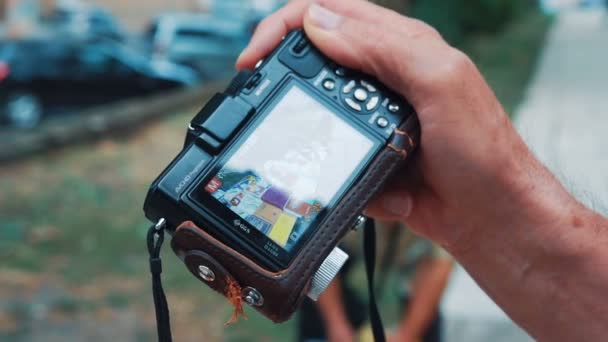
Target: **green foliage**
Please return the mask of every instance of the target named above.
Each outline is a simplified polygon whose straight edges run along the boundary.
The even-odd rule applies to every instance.
[[[460,10],[463,29],[467,32],[495,32],[503,28],[504,26],[523,13],[525,9],[530,7],[530,0],[462,0],[461,12]]]
[[[448,42],[454,43],[462,41],[464,32],[461,24],[459,4],[460,0],[419,0],[414,2],[411,11],[411,15],[424,21],[438,30]]]
[[[512,21],[526,12],[535,9],[535,5],[530,0],[419,0],[412,3],[411,14],[415,17],[419,18],[435,27],[450,43],[459,45],[470,34],[489,33],[495,33]]]

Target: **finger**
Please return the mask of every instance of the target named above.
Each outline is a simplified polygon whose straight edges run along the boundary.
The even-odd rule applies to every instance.
[[[408,97],[409,90],[417,80],[414,70],[421,65],[425,65],[431,49],[436,51],[438,46],[445,44],[439,37],[433,29],[417,21],[400,16],[399,21],[405,28],[400,31],[392,31],[389,24],[383,24],[371,25],[367,22],[344,16],[313,3],[309,8],[304,18],[304,28],[308,36],[319,49],[331,59],[335,60],[348,67],[374,75],[391,88]]]
[[[294,0],[261,22],[254,34],[248,46],[241,54],[237,62],[237,69],[252,68],[258,60],[268,55],[288,32],[294,29],[302,27],[304,15],[312,3],[316,3],[337,13],[343,16],[368,22],[371,24],[378,24],[387,21],[391,23],[401,16],[395,12],[368,2],[364,0]],[[392,29],[401,29],[396,26]]]
[[[381,191],[372,198],[365,211],[365,215],[380,219],[396,221],[405,221],[416,215],[417,208],[422,196],[425,192],[424,179],[418,161],[418,156],[415,156],[410,162],[396,172],[396,174],[386,183]]]
[[[399,192],[393,191],[384,191],[382,195],[373,199],[368,205],[364,213],[367,216],[384,221],[395,221],[402,222],[408,219],[410,216],[414,206],[414,200],[412,195],[404,191]]]
[[[377,219],[393,221],[403,221],[411,215],[415,202],[416,190],[419,186],[417,177],[414,176],[414,167],[407,167],[397,172],[394,177],[387,182],[379,193],[375,195],[367,206],[364,214]]]
[[[256,62],[267,55],[278,45],[282,38],[290,31],[301,26],[303,13],[313,0],[293,0],[277,11],[262,21],[257,27],[248,45],[243,51],[237,60],[236,65],[237,69],[252,69]]]
[[[437,213],[431,212],[428,209],[437,207],[438,198],[433,192],[422,184],[410,181],[406,179],[401,179],[394,184],[388,186],[371,200],[364,211],[364,215],[377,219],[387,221],[394,221],[406,223],[410,227],[419,231],[424,231],[425,226],[433,226]]]

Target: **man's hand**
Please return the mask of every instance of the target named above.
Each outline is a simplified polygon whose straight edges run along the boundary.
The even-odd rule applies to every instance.
[[[422,22],[404,16],[362,0],[334,1],[295,0],[261,23],[247,48],[236,63],[239,68],[251,67],[272,50],[289,30],[303,26],[311,40],[326,55],[344,65],[373,75],[411,102],[418,113],[422,128],[421,146],[415,167],[395,178],[390,186],[368,207],[367,214],[383,219],[405,221],[418,232],[438,242],[453,253],[470,248],[480,230],[514,215],[525,216],[528,203],[535,200],[526,197],[530,188],[529,176],[538,164],[521,162],[534,159],[514,129],[499,102],[475,66],[467,56],[448,45],[434,29]]]
[[[402,172],[368,208],[367,214],[383,219],[406,221],[414,230],[442,245],[460,261],[486,292],[513,318],[535,337],[542,340],[600,340],[608,335],[608,302],[605,291],[608,286],[608,221],[577,203],[550,173],[536,160],[512,126],[501,105],[471,60],[461,52],[449,46],[434,29],[423,23],[361,0],[294,0],[260,24],[250,44],[236,63],[239,68],[250,68],[273,49],[288,31],[302,26],[315,45],[330,58],[346,66],[372,75],[410,101],[418,113],[422,129],[421,146],[414,167]]]

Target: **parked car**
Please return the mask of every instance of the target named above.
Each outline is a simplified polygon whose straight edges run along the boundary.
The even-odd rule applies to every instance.
[[[51,29],[62,33],[92,37],[112,39],[118,41],[124,41],[127,37],[127,33],[117,20],[107,11],[101,8],[86,4],[67,2],[59,2],[52,12],[44,18],[43,23]]]
[[[130,50],[127,46],[111,41],[83,41],[71,39],[31,39],[16,41],[0,41],[0,122],[16,127],[27,128],[35,127],[51,108],[79,108],[85,106],[104,104],[120,99],[145,95],[160,91],[194,84],[198,82],[198,75],[189,68],[165,61],[151,62],[139,52]]]
[[[165,60],[190,66],[199,72],[202,79],[219,79],[229,77],[234,71],[234,63],[240,53],[247,43],[255,26],[255,22],[238,21],[205,14],[175,13],[161,15],[154,19],[145,34],[144,38],[155,60]]]

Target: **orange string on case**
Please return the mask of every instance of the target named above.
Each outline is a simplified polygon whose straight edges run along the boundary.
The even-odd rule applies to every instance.
[[[247,319],[246,315],[243,308],[243,302],[240,285],[236,281],[230,277],[226,277],[226,296],[234,308],[232,316],[224,325],[227,326],[237,322],[241,315],[243,319]]]

